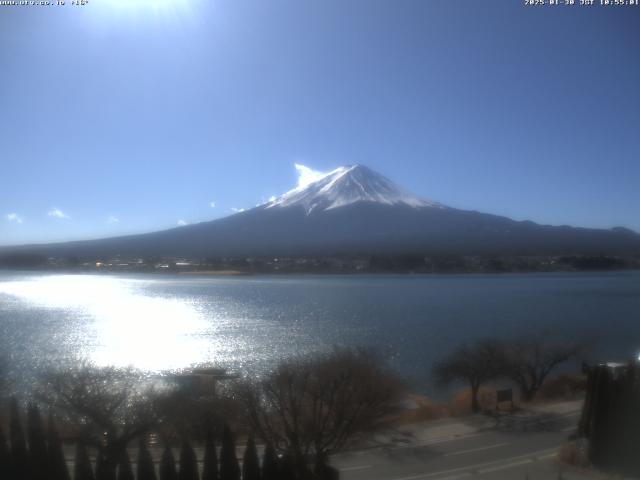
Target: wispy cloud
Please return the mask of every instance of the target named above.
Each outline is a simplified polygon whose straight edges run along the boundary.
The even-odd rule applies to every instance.
[[[21,224],[23,223],[23,218],[18,214],[14,212],[10,213],[7,213],[5,217],[7,221],[16,223]]]
[[[107,222],[107,223],[111,223],[111,224],[115,223],[119,223],[119,218],[112,215],[108,217]]]
[[[211,208],[215,208],[216,206],[216,202],[212,202],[214,201],[210,202],[210,206]]]
[[[71,217],[58,208],[55,207],[50,209],[47,213],[47,215],[54,218],[64,219],[68,219]]]
[[[244,212],[246,210],[243,208],[238,208],[232,207],[231,210],[232,211],[236,213]]]
[[[177,221],[177,225],[180,226],[185,226],[189,224],[188,222],[182,219],[180,219]]]
[[[326,175],[326,173],[314,170],[311,168],[301,164],[295,163],[294,165],[296,170],[298,174],[298,181],[297,188],[303,188],[311,183],[320,179]]]
[[[260,201],[254,206],[258,207],[269,204],[270,203],[277,197],[274,196],[272,196],[267,199],[266,201],[264,197],[261,197]]]

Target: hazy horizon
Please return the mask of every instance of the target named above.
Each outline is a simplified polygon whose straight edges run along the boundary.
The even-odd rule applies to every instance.
[[[233,208],[231,212],[218,218],[201,220],[193,223],[199,223],[211,221],[244,212],[253,208],[260,207],[267,204],[271,201],[276,200],[293,190],[302,190],[307,186],[326,176],[329,172],[322,172],[314,170],[304,165],[299,164],[295,164],[295,168],[298,176],[297,184],[293,186],[288,192],[282,192],[282,195],[273,196],[268,199],[263,199],[257,204],[246,209],[242,208]],[[65,239],[59,240],[59,242],[90,240],[113,237],[151,233],[150,231],[143,231],[139,232],[133,231],[131,232],[125,232],[104,236],[97,236],[94,238],[89,237],[74,239],[76,238]],[[168,226],[162,229],[177,228],[190,225],[192,223],[180,220],[177,225]],[[51,242],[36,242],[21,244],[22,246],[52,243],[58,243],[54,240]],[[20,244],[16,245],[5,245],[0,243],[0,247],[5,246],[20,246]],[[569,225],[575,227],[584,227],[579,225]],[[433,201],[433,199],[428,199],[424,198],[424,200]],[[446,208],[451,208],[447,205],[442,206]],[[475,210],[470,208],[466,209],[461,210]],[[484,213],[493,213],[491,212],[481,212]],[[59,217],[63,218],[70,219],[65,217]],[[546,225],[542,222],[541,225]]]

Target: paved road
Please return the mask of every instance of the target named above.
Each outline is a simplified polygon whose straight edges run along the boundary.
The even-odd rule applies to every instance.
[[[566,442],[569,435],[574,430],[579,414],[579,410],[569,409],[558,414],[540,413],[514,419],[503,419],[493,428],[468,429],[466,434],[459,434],[454,438],[448,438],[444,435],[426,441],[410,442],[406,445],[389,446],[342,454],[332,459],[332,463],[341,471],[341,480],[454,480],[471,476],[490,479],[510,478],[535,480],[546,478],[558,479],[558,467],[553,461],[559,446]],[[563,478],[587,478],[571,473],[563,473]],[[441,424],[438,428],[444,433],[449,426]],[[452,421],[449,430],[456,431],[456,423]]]

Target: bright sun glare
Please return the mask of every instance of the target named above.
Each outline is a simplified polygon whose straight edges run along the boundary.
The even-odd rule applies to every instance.
[[[184,0],[103,0],[103,4],[106,5],[117,8],[128,9],[144,9],[161,10],[171,8],[175,8],[187,5],[188,2]]]
[[[0,292],[15,296],[44,307],[80,311],[91,319],[93,335],[97,343],[85,345],[85,354],[98,365],[134,366],[146,370],[161,370],[178,368],[201,361],[210,345],[203,334],[210,326],[192,304],[171,298],[144,296],[136,293],[135,281],[123,282],[107,277],[85,276],[61,276],[53,275],[30,281],[9,282],[2,284]]]
[[[200,0],[91,0],[95,2],[92,7],[97,7],[100,17],[115,17],[122,20],[126,18],[137,20],[144,18],[160,18],[169,21],[181,20],[191,15],[193,9]]]

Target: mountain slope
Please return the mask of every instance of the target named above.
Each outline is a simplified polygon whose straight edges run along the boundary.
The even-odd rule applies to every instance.
[[[337,169],[309,184],[295,189],[263,205],[225,218],[148,234],[60,244],[20,247],[19,250],[54,255],[71,255],[87,258],[96,258],[117,255],[143,257],[153,255],[177,257],[361,254],[394,253],[487,255],[640,254],[640,235],[623,228],[608,230],[546,226],[528,222],[517,222],[505,217],[456,209],[417,197],[405,191],[386,178],[363,166],[350,166]]]

